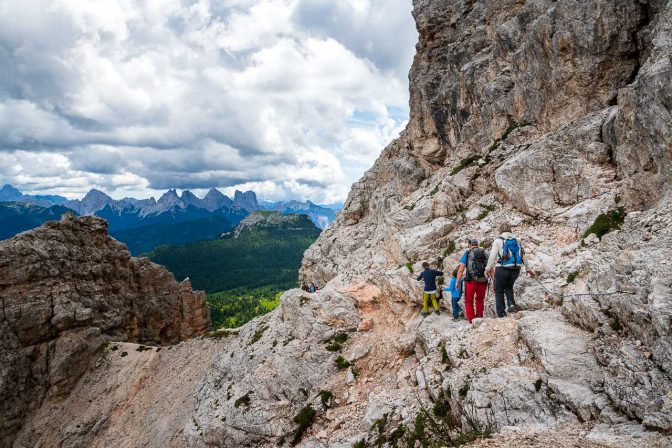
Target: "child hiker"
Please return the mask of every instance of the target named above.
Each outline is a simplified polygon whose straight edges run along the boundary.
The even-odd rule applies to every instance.
[[[417,278],[417,281],[424,280],[423,303],[423,310],[420,315],[423,317],[430,315],[428,304],[429,299],[431,299],[434,311],[438,315],[440,314],[439,307],[436,296],[437,290],[436,281],[437,277],[444,276],[443,272],[434,269],[430,269],[429,263],[423,262],[422,264],[423,270]]]
[[[453,318],[454,321],[459,321],[459,316],[461,309],[459,305],[459,301],[461,297],[462,293],[462,279],[458,284],[457,280],[458,268],[455,268],[452,273],[452,277],[448,286],[443,290],[448,294],[450,294],[452,302]]]

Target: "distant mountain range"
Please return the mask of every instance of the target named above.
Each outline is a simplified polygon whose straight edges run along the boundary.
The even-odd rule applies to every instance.
[[[38,227],[47,221],[51,221],[60,219],[61,215],[69,210],[62,206],[56,205],[46,208],[32,203],[22,202],[8,202],[0,202],[0,240],[9,238],[24,231]]]
[[[45,207],[50,207],[53,205],[64,205],[69,200],[65,197],[54,195],[25,195],[17,189],[7,183],[0,190],[0,202],[23,202]]]
[[[34,223],[34,227],[49,219],[56,218],[69,209],[79,215],[96,215],[108,220],[110,235],[127,244],[133,254],[147,252],[162,244],[180,244],[209,239],[233,229],[249,214],[262,210],[275,211],[285,214],[305,214],[321,230],[335,220],[337,211],[332,206],[324,207],[308,201],[265,202],[260,205],[253,191],[236,191],[233,199],[213,188],[201,199],[188,190],[183,191],[180,196],[175,189],[168,190],[157,201],[153,198],[145,199],[126,198],[117,200],[97,189],[90,190],[82,199],[70,200],[61,196],[50,195],[27,195],[10,185],[5,185],[0,191],[0,203],[7,202],[28,204],[32,207],[12,208],[12,222],[17,222],[17,216],[22,214],[21,225],[4,224],[1,233],[6,238],[29,228],[27,223]],[[55,205],[60,208],[52,210]]]

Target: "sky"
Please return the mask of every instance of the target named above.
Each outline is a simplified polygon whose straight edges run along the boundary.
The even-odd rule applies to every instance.
[[[384,147],[401,132],[408,118],[408,76],[417,36],[408,0],[24,0],[0,0],[0,186],[8,182],[26,193],[53,193],[77,199],[95,186],[117,198],[158,196],[168,188],[189,189],[200,194],[213,186],[229,193],[235,189],[254,190],[264,200],[300,199],[328,203],[343,201],[352,185],[371,166]]]

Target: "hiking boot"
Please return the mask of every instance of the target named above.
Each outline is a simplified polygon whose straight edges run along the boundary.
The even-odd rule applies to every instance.
[[[440,310],[435,310],[435,314],[438,315],[440,315],[440,313],[441,315]]]
[[[514,304],[512,305],[510,305],[507,310],[507,313],[512,314],[518,311],[518,307]]]
[[[429,312],[425,313],[424,311],[419,314],[423,317],[423,318],[429,316],[430,314]]]
[[[457,322],[461,319],[457,318],[453,318],[454,323],[455,322]]]

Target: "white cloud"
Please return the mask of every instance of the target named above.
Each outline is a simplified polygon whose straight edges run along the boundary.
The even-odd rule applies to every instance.
[[[236,0],[223,3],[212,0],[144,2],[125,0],[28,0],[18,3],[0,0],[0,152],[0,182],[10,182],[27,191],[51,191],[74,196],[95,185],[119,197],[132,192],[146,196],[164,188],[254,188],[269,199],[296,198],[330,202],[344,199],[350,185],[368,168],[381,150],[400,131],[407,108],[407,74],[416,37],[410,14],[410,0],[351,0],[340,2],[321,0]],[[42,170],[45,163],[53,168],[48,176]]]

